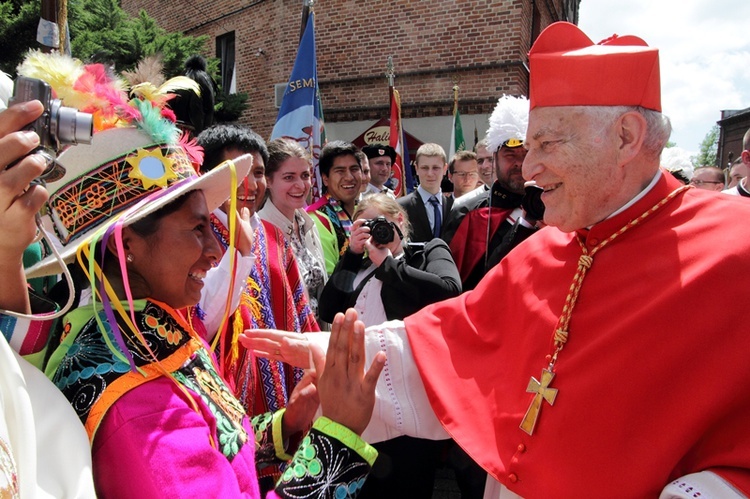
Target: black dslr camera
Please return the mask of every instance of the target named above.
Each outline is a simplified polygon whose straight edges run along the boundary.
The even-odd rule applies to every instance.
[[[26,129],[36,132],[40,139],[40,147],[34,152],[44,155],[48,161],[48,166],[39,178],[46,181],[53,181],[61,179],[65,175],[65,170],[55,159],[62,146],[80,143],[91,144],[93,132],[93,115],[86,113],[80,112],[73,108],[62,106],[61,100],[52,98],[52,89],[47,83],[39,79],[20,76],[16,79],[13,95],[9,102],[9,106],[17,103],[38,100],[44,105],[44,112],[41,116],[27,126]]]
[[[386,245],[394,240],[394,229],[398,232],[399,236],[403,239],[401,232],[396,224],[387,220],[384,216],[379,216],[373,219],[366,220],[363,225],[370,228],[370,234],[374,242],[382,245]]]

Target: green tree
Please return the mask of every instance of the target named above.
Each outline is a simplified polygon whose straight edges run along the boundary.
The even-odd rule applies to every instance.
[[[718,125],[714,125],[701,142],[699,152],[693,159],[693,164],[695,167],[708,166],[715,166],[717,163],[717,157],[719,133],[719,129]]]
[[[184,61],[191,55],[204,52],[208,36],[193,37],[178,33],[168,33],[142,10],[136,18],[132,18],[121,8],[119,0],[68,0],[68,18],[71,41],[71,51],[73,56],[85,61],[111,62],[117,71],[132,70],[142,57],[161,53],[166,78],[182,74]],[[0,69],[14,76],[17,66],[30,48],[36,48],[36,30],[40,13],[40,3],[21,0],[0,0],[0,46],[4,50]],[[219,63],[212,60],[209,69],[215,69]]]
[[[0,59],[0,69],[14,77],[18,65],[22,60],[29,47],[35,44],[37,26],[40,13],[40,6],[38,2],[31,2],[20,0],[0,0],[0,46],[4,55]]]
[[[169,78],[183,73],[183,62],[191,55],[203,52],[208,36],[193,37],[177,33],[167,33],[142,9],[136,18],[131,18],[120,8],[118,0],[80,0],[71,3],[74,7],[75,16],[69,16],[72,52],[74,56],[84,60],[97,60],[112,61],[117,71],[130,70],[145,56],[161,54],[164,67],[165,76]]]
[[[204,53],[208,36],[193,37],[178,33],[168,33],[162,28],[142,9],[136,18],[131,18],[120,6],[120,0],[68,0],[68,16],[72,55],[78,59],[112,64],[117,72],[132,70],[140,60],[147,56],[161,54],[166,79],[184,73],[184,63],[190,55]],[[0,68],[15,78],[16,68],[30,48],[37,48],[36,31],[40,13],[40,2],[24,0],[0,0],[0,46],[3,52]],[[217,97],[217,120],[227,121],[236,120],[248,106],[246,94],[225,95],[220,91]],[[208,58],[208,71],[216,80],[218,75],[219,59]]]

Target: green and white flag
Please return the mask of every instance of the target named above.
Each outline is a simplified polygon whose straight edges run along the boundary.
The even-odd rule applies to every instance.
[[[450,161],[455,153],[466,149],[466,145],[463,133],[460,115],[458,109],[458,86],[453,86],[454,95],[453,122],[448,160]]]

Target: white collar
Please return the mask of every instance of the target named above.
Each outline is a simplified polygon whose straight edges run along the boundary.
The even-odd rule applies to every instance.
[[[611,218],[623,212],[633,205],[638,201],[643,198],[646,194],[652,190],[662,175],[661,169],[658,169],[654,177],[648,185],[633,198],[628,202],[620,208],[605,218],[607,219]]]

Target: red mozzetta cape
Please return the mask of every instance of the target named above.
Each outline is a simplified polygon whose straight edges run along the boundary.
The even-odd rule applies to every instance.
[[[680,194],[639,225],[620,236],[595,256],[572,316],[569,340],[560,354],[552,386],[559,390],[553,407],[544,401],[533,437],[518,428],[534,395],[525,391],[532,376],[539,380],[552,344],[552,333],[560,314],[582,251],[575,237],[580,237],[591,248],[681,186],[669,175],[663,175],[654,188],[627,211],[578,233],[564,233],[549,227],[521,244],[484,278],[475,290],[426,308],[405,321],[415,358],[433,408],[448,431],[486,471],[523,497],[579,497],[604,494],[608,497],[657,497],[661,489],[678,476],[713,469],[746,493],[750,493],[750,396],[746,385],[750,382],[750,327],[745,316],[746,304],[750,303],[750,203],[743,199],[692,189]],[[721,304],[727,297],[740,306],[732,308]]]

